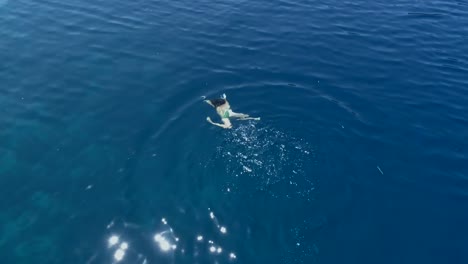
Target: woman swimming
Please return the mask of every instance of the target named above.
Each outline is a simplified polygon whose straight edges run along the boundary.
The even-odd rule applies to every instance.
[[[260,120],[260,118],[255,118],[248,116],[250,115],[240,113],[236,113],[231,110],[230,105],[226,98],[226,94],[222,94],[224,95],[219,99],[203,100],[207,103],[215,108],[223,123],[223,124],[213,122],[210,117],[207,117],[207,121],[212,124],[226,129],[231,128],[232,128],[232,125],[230,121],[230,118],[236,118],[239,120]]]

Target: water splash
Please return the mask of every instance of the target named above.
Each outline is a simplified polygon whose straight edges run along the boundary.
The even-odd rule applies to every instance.
[[[217,154],[223,161],[228,174],[237,177],[250,177],[252,181],[256,184],[256,188],[260,190],[265,190],[269,189],[272,196],[279,197],[281,196],[289,198],[293,196],[298,196],[304,199],[310,199],[311,193],[314,189],[314,185],[311,175],[307,174],[306,167],[311,164],[316,160],[315,149],[306,141],[269,127],[260,127],[254,122],[250,122],[237,127],[228,134],[226,140],[228,143],[218,147]],[[288,192],[282,194],[275,191],[271,191],[271,186],[280,185],[283,187],[288,184]]]

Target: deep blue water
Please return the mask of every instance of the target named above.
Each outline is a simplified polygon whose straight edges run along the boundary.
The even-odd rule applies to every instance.
[[[0,0],[0,263],[357,263],[361,264],[468,263],[468,5],[466,1],[349,1],[327,0],[236,1],[220,0],[178,1]],[[218,118],[212,108],[202,102],[202,97],[216,98],[225,92],[234,110],[262,117],[262,121],[235,121],[231,131],[215,127],[205,122],[206,117]]]

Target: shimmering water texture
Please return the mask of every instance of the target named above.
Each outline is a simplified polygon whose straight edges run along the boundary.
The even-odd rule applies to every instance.
[[[248,182],[252,185],[252,191],[265,191],[276,198],[291,198],[297,196],[309,201],[314,198],[312,192],[314,189],[313,176],[310,171],[305,171],[307,167],[316,165],[315,150],[303,139],[297,139],[293,137],[274,129],[260,126],[253,122],[248,124],[239,126],[229,133],[225,140],[225,144],[217,147],[218,155],[216,158],[223,161],[227,175],[231,175],[232,178],[227,185],[226,190],[229,192],[234,191],[238,188],[238,182],[248,177]],[[241,176],[241,180],[237,179]]]
[[[92,264],[215,263],[324,264],[415,264],[468,264],[468,37],[468,5],[466,1],[264,0],[132,1],[112,0],[0,0],[0,264]],[[221,129],[206,122],[207,117],[220,121],[214,110],[201,98],[216,98],[226,93],[233,111],[261,118],[260,122],[232,120],[233,129]]]
[[[236,261],[237,257],[234,251],[230,251],[222,246],[224,240],[228,238],[229,234],[227,228],[221,225],[214,213],[208,208],[207,213],[212,224],[213,228],[217,228],[217,238],[210,238],[210,234],[194,233],[187,237],[179,238],[177,235],[177,231],[173,229],[166,219],[162,218],[153,237],[153,240],[147,241],[148,244],[140,248],[130,243],[131,237],[114,232],[109,235],[107,242],[107,254],[97,254],[87,261],[96,262],[117,263],[121,262],[126,263],[147,263],[154,262],[155,255],[159,255],[159,261],[173,261],[177,259],[182,260],[184,255],[191,254],[195,257],[202,255],[211,255],[211,259],[219,261],[228,260],[232,262]],[[115,223],[111,222],[107,227],[108,231],[115,229]],[[144,250],[150,249],[149,256],[146,256]],[[140,229],[141,227],[134,225],[130,228],[136,229]],[[176,254],[180,256],[176,259]],[[215,241],[219,239],[222,241]]]

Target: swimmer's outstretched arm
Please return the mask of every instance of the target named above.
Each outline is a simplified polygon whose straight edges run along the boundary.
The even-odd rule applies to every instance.
[[[215,107],[211,102],[210,100],[204,100],[204,102],[212,106],[213,107]]]
[[[228,118],[224,118],[222,119],[223,123],[223,124],[216,123],[212,121],[210,117],[207,117],[206,119],[210,124],[221,127],[227,129],[232,128],[232,124],[230,122]]]

